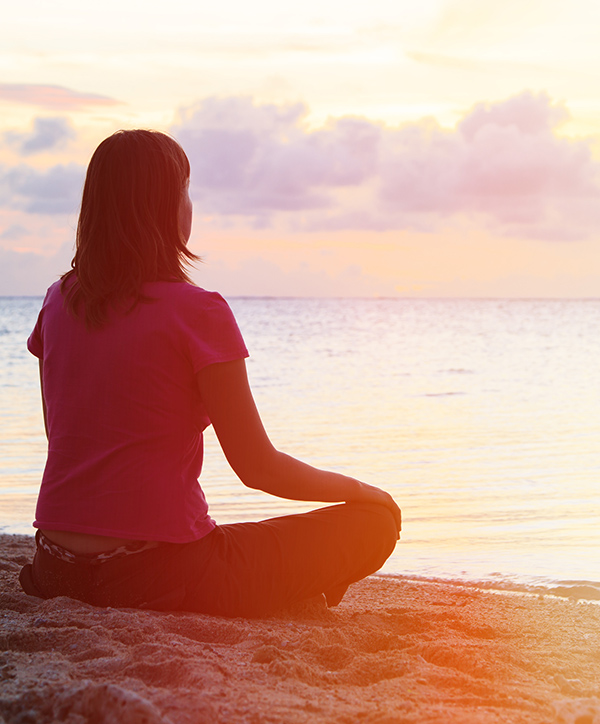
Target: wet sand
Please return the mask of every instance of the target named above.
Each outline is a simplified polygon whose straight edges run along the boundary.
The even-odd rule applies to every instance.
[[[524,723],[600,724],[600,605],[550,597],[497,594],[459,585],[374,577],[352,586],[341,605],[329,611],[316,601],[262,620],[226,619],[196,614],[144,612],[127,609],[100,609],[66,598],[44,601],[24,595],[18,583],[18,570],[33,555],[33,537],[0,535],[0,722],[26,724],[41,722],[112,724],[243,724],[325,722],[383,724],[436,722],[442,724]]]

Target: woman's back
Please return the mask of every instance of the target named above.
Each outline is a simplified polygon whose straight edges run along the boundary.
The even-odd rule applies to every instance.
[[[152,301],[140,303],[128,313],[111,313],[108,322],[99,329],[90,330],[65,309],[59,283],[50,287],[38,323],[29,341],[29,349],[43,360],[43,379],[49,437],[49,453],[35,523],[46,530],[67,530],[124,538],[186,542],[205,534],[213,527],[198,480],[202,464],[202,431],[210,422],[199,397],[195,374],[205,366],[246,356],[247,352],[230,309],[220,295],[180,282],[150,282],[142,290]]]

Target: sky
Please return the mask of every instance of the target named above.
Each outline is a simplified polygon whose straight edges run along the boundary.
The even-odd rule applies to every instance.
[[[231,0],[209,3],[106,0],[101,4],[69,0],[32,0],[4,8],[0,28],[0,295],[41,294],[70,264],[85,167],[98,142],[119,128],[156,128],[175,136],[190,156],[194,223],[189,246],[204,259],[192,276],[198,284],[229,296],[600,297],[600,42],[600,4],[595,0],[381,0],[355,4],[333,0],[305,0],[301,3]]]

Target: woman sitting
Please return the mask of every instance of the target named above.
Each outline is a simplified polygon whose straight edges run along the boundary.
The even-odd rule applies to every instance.
[[[24,591],[46,598],[65,595],[99,606],[195,611],[226,616],[259,616],[322,593],[330,606],[339,603],[348,585],[376,571],[393,551],[400,529],[400,510],[388,493],[350,477],[314,468],[276,450],[266,435],[249,386],[245,366],[247,351],[230,308],[219,294],[194,286],[184,268],[197,258],[187,247],[192,221],[192,206],[188,193],[190,169],[186,154],[172,138],[156,131],[119,131],[101,143],[90,161],[84,188],[72,269],[49,289],[27,347],[39,360],[48,454],[36,511],[37,549],[33,562],[20,572]],[[202,431],[211,423],[229,463],[245,485],[286,499],[343,503],[306,513],[256,522],[219,525],[208,515],[208,506],[198,481],[203,461]]]

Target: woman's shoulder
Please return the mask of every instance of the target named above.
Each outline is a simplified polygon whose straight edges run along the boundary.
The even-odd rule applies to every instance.
[[[45,297],[45,301],[55,300],[62,296],[62,280],[59,279],[48,287]]]
[[[62,280],[59,279],[51,285],[48,288],[44,297],[40,313],[41,316],[49,311],[47,310],[62,310],[64,307],[64,297],[62,287]]]
[[[197,370],[207,364],[246,357],[248,353],[233,313],[224,298],[217,292],[212,292],[185,282],[161,282],[150,285],[143,291],[158,300],[158,308],[153,308],[152,304],[144,305],[144,313],[154,326],[159,318],[162,325],[169,330],[169,334],[185,341],[186,348],[191,349],[195,367]]]
[[[158,302],[163,314],[184,324],[195,324],[200,322],[217,324],[230,322],[234,317],[228,304],[221,294],[184,282],[155,282],[148,285],[143,291],[149,298]]]
[[[210,291],[186,282],[173,281],[175,282],[158,282],[150,283],[146,291],[150,297],[157,297],[173,304],[184,306],[189,306],[196,309],[201,308],[216,308],[228,305],[221,294],[215,291]]]

